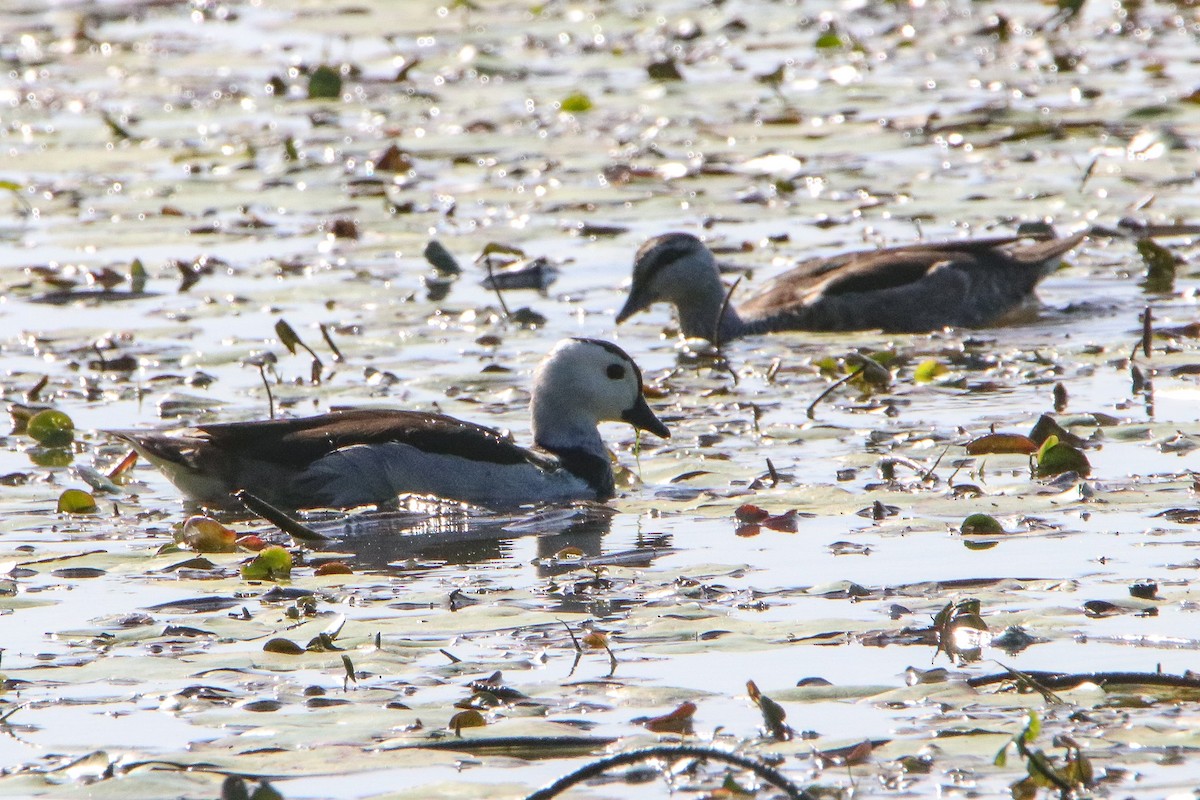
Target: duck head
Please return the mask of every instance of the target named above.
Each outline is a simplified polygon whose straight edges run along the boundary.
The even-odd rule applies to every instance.
[[[725,291],[714,255],[705,244],[689,233],[675,232],[654,237],[643,244],[636,254],[629,296],[615,319],[618,324],[657,302],[668,302],[675,307],[682,333],[687,337],[714,340],[719,326],[722,334],[736,333],[740,320],[733,309],[727,307],[723,318],[718,320],[724,303]]]
[[[636,363],[622,349],[607,341],[584,338],[573,338],[559,341],[536,368],[532,390],[531,411],[534,440],[539,445],[551,450],[579,447],[605,452],[596,429],[600,421],[622,421],[663,438],[669,438],[670,432],[649,407],[643,395],[642,375]]]

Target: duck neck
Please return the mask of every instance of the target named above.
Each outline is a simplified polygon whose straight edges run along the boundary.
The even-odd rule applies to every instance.
[[[539,422],[537,410],[535,405],[532,425],[534,442],[540,448],[555,454],[566,450],[587,452],[596,455],[605,455],[606,451],[598,430],[594,423],[589,424],[582,422],[566,425],[562,419],[555,419],[553,425],[547,425],[544,420]]]
[[[741,335],[745,326],[742,320],[731,303],[725,303],[725,298],[728,290],[717,280],[710,285],[693,287],[692,297],[677,305],[681,333],[688,338],[700,338],[712,341],[724,342]]]
[[[539,423],[536,406],[533,417],[533,433],[535,446],[556,456],[561,466],[573,475],[587,483],[594,492],[596,500],[603,501],[611,498],[615,494],[614,478],[609,457],[595,423],[579,421],[572,425],[564,425],[562,418],[556,418],[552,426]]]

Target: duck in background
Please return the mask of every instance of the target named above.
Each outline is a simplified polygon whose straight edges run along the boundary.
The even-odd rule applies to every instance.
[[[690,233],[674,232],[651,238],[636,253],[630,294],[616,318],[618,324],[659,301],[674,304],[683,336],[721,342],[748,335],[784,331],[846,331],[880,329],[887,332],[926,332],[950,326],[976,328],[999,324],[1033,298],[1037,283],[1057,267],[1060,257],[1083,240],[1085,233],[1018,246],[1023,237],[999,237],[928,244],[923,243],[809,259],[775,278],[738,308],[725,303],[726,292],[713,254],[704,243]]]
[[[272,504],[289,509],[388,504],[404,493],[425,494],[478,505],[507,507],[540,502],[611,499],[616,491],[609,455],[597,428],[601,421],[622,421],[666,439],[671,433],[645,402],[641,372],[635,362],[618,346],[598,339],[576,338],[559,341],[535,369],[530,406],[534,447],[523,449],[495,430],[441,414],[387,409],[356,409],[309,417],[201,425],[175,432],[111,431],[153,464],[192,501],[213,508],[241,508],[232,493],[242,488]]]

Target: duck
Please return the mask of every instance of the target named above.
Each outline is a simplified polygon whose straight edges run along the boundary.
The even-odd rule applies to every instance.
[[[607,501],[616,494],[611,459],[597,427],[601,421],[620,421],[664,439],[671,435],[644,398],[642,374],[634,360],[617,345],[600,339],[572,338],[559,341],[535,368],[530,404],[533,448],[522,448],[497,430],[439,413],[360,407],[306,417],[205,424],[169,432],[129,430],[108,431],[160,470],[188,499],[204,507],[228,511],[242,508],[232,494],[241,488],[275,506],[288,509],[337,508],[393,505],[400,494],[420,494],[492,508],[581,500]]]
[[[1023,236],[1007,236],[935,243],[922,243],[808,259],[772,280],[736,310],[728,301],[713,252],[690,232],[672,232],[649,239],[636,252],[629,296],[615,318],[618,324],[659,301],[674,304],[683,336],[719,343],[743,336],[784,331],[847,331],[879,329],[891,333],[924,333],[948,327],[982,328],[1001,324],[1034,299],[1034,290],[1041,279],[1057,268],[1060,257],[1080,243],[1085,233],[1018,246]]]

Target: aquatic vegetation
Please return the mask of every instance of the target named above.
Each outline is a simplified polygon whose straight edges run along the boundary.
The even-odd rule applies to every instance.
[[[162,796],[525,797],[583,775],[646,785],[572,787],[579,797],[637,792],[931,794],[958,786],[981,795],[1183,794],[1197,785],[1194,593],[1200,345],[1195,188],[1197,45],[1181,5],[682,3],[651,14],[624,2],[452,3],[404,16],[390,3],[134,2],[0,10],[0,49],[10,81],[0,88],[0,334],[12,428],[0,447],[1,797]],[[417,496],[390,510],[287,515],[247,492],[244,514],[196,519],[167,481],[100,430],[312,415],[352,406],[413,408],[477,420],[527,442],[529,373],[555,341],[570,335],[613,337],[645,370],[645,392],[674,434],[668,443],[605,427],[617,468],[615,500],[492,513]],[[808,257],[923,240],[1044,233],[1048,227],[1092,233],[1039,288],[1040,302],[1010,326],[923,334],[789,333],[708,343],[681,339],[668,309],[653,309],[613,329],[638,244],[671,229],[699,235],[714,252],[735,309],[752,287]]]

